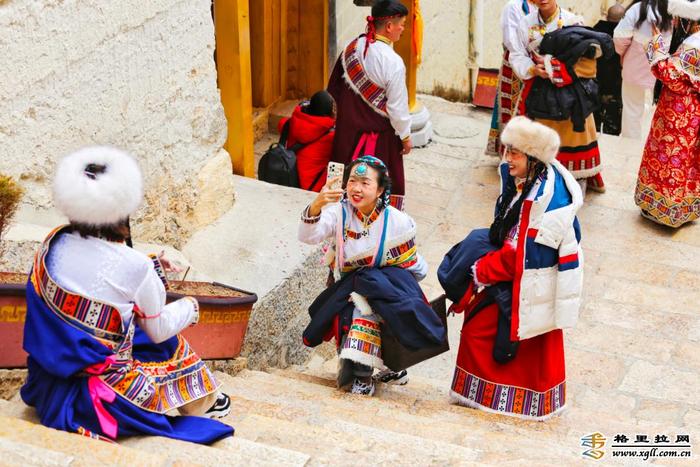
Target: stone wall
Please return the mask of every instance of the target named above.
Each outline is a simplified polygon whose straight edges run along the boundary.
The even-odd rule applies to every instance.
[[[231,207],[234,197],[229,156],[222,148],[226,134],[226,123],[216,84],[216,72],[213,59],[214,33],[209,0],[124,0],[117,2],[94,0],[0,0],[0,98],[4,109],[0,116],[0,147],[4,149],[0,164],[0,171],[19,178],[26,192],[18,217],[19,222],[55,222],[58,218],[52,211],[50,183],[55,163],[60,156],[87,144],[109,144],[126,149],[137,157],[145,175],[146,201],[133,220],[133,236],[141,241],[156,241],[179,245],[196,229],[214,220]]]

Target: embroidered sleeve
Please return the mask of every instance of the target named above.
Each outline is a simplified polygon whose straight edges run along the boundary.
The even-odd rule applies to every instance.
[[[313,224],[318,223],[321,217],[321,214],[320,214],[316,216],[310,216],[309,211],[310,207],[308,206],[307,206],[302,213],[301,218],[302,222],[308,224]]]
[[[322,210],[320,215],[312,217],[308,215],[308,205],[302,214],[298,232],[298,238],[301,242],[309,244],[318,244],[335,234],[337,220],[341,207],[340,203],[335,203],[325,206]]]
[[[421,281],[427,277],[428,269],[428,265],[422,255],[416,253],[416,258],[414,264],[413,264],[407,268],[414,276],[417,281]]]
[[[148,254],[149,258],[151,259],[153,263],[154,269],[159,278],[162,282],[166,290],[169,290],[169,285],[167,277],[165,273],[165,269],[156,254]]]
[[[692,88],[698,89],[700,82],[700,80],[696,80],[695,82],[688,77],[688,75],[678,69],[677,61],[676,57],[670,57],[672,58],[659,61],[653,65],[651,69],[654,76],[658,79],[670,90],[680,94],[684,94],[692,90]]]
[[[189,326],[193,326],[197,324],[199,322],[200,316],[200,310],[198,300],[194,297],[188,296],[183,298],[183,300],[189,300],[191,303],[193,307],[193,316],[189,325]]]
[[[154,343],[160,343],[176,335],[198,319],[198,302],[189,296],[166,305],[166,292],[162,281],[153,268],[148,268],[144,278],[134,294],[133,302],[137,323]]]

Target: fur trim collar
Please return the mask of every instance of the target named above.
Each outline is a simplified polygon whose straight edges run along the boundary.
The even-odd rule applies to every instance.
[[[528,155],[536,158],[546,164],[551,163],[556,157],[558,153],[560,142],[559,135],[553,130],[524,116],[519,116],[511,119],[505,127],[502,133],[501,138],[502,143],[508,146],[512,146]]]
[[[143,197],[141,172],[135,160],[128,154],[115,148],[103,146],[96,146],[81,149],[65,157],[58,163],[53,184],[53,195],[56,206],[70,221],[94,226],[113,225],[125,219],[139,207]]]
[[[700,20],[700,1],[676,0],[669,0],[668,5],[668,11],[671,15],[695,21]]]

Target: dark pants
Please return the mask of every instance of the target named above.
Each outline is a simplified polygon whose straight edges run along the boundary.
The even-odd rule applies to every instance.
[[[596,129],[600,132],[613,135],[619,135],[621,131],[622,101],[621,96],[615,95],[601,95],[601,104],[599,108],[594,114]]]

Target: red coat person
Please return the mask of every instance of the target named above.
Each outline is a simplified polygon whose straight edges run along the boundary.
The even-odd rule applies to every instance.
[[[297,143],[308,144],[297,152],[297,166],[300,188],[313,191],[320,192],[326,181],[325,173],[327,169],[327,165],[331,158],[334,135],[335,118],[333,116],[313,115],[303,111],[307,106],[302,104],[296,107],[291,117],[282,119],[279,123],[278,128],[280,133],[285,123],[289,120],[289,132],[287,140],[287,149]]]

